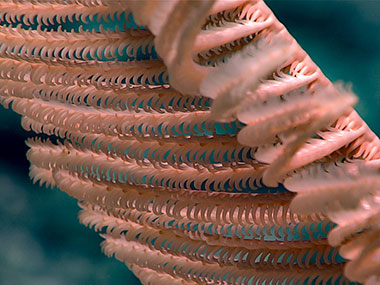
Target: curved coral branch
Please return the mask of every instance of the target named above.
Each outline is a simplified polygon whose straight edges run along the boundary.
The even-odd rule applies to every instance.
[[[2,0],[0,4],[0,102],[23,116],[22,126],[40,136],[50,136],[49,140],[29,139],[30,174],[34,182],[57,187],[79,200],[82,208],[80,222],[102,232],[104,252],[124,262],[145,283],[165,284],[210,283],[240,284],[273,283],[348,284],[348,280],[370,282],[378,278],[379,224],[379,176],[380,142],[352,108],[357,101],[351,91],[330,82],[279,22],[262,0],[215,1],[155,0],[124,1]],[[133,21],[131,12],[139,25]]]

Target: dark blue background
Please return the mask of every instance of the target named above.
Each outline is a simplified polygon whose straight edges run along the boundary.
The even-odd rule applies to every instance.
[[[78,208],[75,201],[56,189],[52,190],[32,185],[28,178],[28,170],[29,164],[25,157],[27,149],[24,142],[27,135],[20,125],[20,117],[11,111],[0,108],[0,280],[0,284],[39,284],[139,284],[122,263],[104,256],[100,251],[101,238],[94,232],[78,223],[77,214]],[[380,129],[380,1],[285,1],[266,1],[279,19],[332,81],[341,80],[352,82],[354,91],[359,95],[360,101],[356,108],[360,114],[379,136]]]

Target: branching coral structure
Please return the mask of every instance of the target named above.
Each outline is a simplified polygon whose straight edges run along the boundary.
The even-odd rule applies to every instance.
[[[0,102],[23,116],[21,125],[37,135],[28,141],[30,149],[27,155],[31,163],[30,174],[34,182],[59,188],[78,200],[82,209],[79,215],[81,222],[101,232],[103,252],[123,262],[146,284],[347,284],[355,282],[377,283],[380,275],[380,141],[352,108],[357,99],[348,88],[329,81],[290,35],[262,0],[201,1],[119,0],[1,0],[0,5]],[[116,19],[125,25],[117,27],[106,25]]]

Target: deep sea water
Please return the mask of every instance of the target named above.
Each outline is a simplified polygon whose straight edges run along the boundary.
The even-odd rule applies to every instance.
[[[31,183],[28,178],[28,163],[25,156],[27,149],[24,142],[27,135],[20,125],[20,117],[11,111],[0,108],[0,284],[54,285],[59,284],[140,284],[122,263],[104,256],[100,251],[101,238],[94,232],[78,223],[77,214],[78,208],[75,201],[60,191],[41,188]],[[352,83],[355,93],[359,95],[360,101],[356,108],[360,114],[375,132],[380,136],[380,1],[320,1],[314,0],[300,1],[272,0],[267,2],[279,19],[332,81],[341,80]]]

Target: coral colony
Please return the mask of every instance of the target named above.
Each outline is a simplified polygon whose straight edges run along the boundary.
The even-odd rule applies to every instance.
[[[80,222],[101,232],[103,252],[123,262],[146,284],[346,284],[357,282],[376,284],[380,275],[380,142],[352,108],[357,99],[346,87],[332,84],[299,46],[262,0],[187,1],[183,0],[1,0],[0,103],[22,115],[22,127],[35,133],[35,137],[27,142],[30,148],[27,155],[31,163],[30,174],[34,182],[58,188],[81,201]]]

